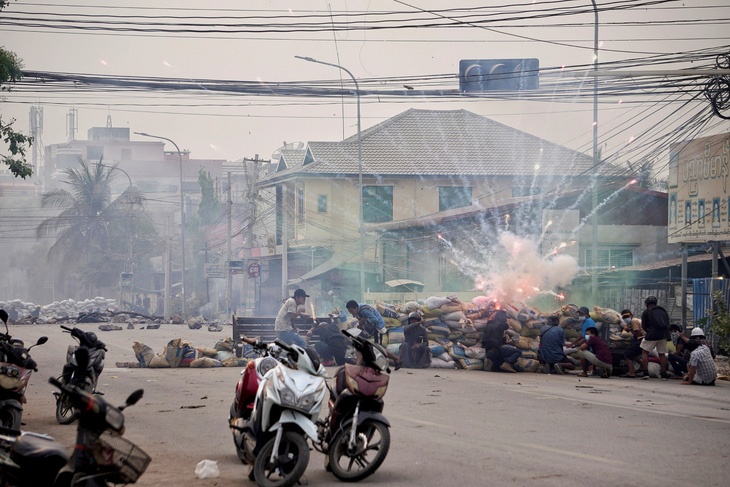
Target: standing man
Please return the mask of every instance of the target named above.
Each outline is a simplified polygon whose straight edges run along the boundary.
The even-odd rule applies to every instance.
[[[359,324],[359,328],[362,329],[364,333],[367,333],[367,338],[374,337],[377,343],[380,343],[380,334],[385,333],[386,329],[384,320],[378,311],[369,305],[365,304],[359,304],[353,300],[349,300],[346,305],[347,309],[353,317],[358,318]]]
[[[643,312],[641,322],[646,334],[641,343],[642,355],[642,367],[639,373],[639,377],[648,377],[648,359],[649,353],[655,349],[659,357],[661,369],[661,376],[662,380],[668,380],[668,364],[666,355],[668,352],[667,341],[670,337],[669,326],[669,317],[667,311],[663,308],[657,305],[657,298],[653,296],[648,296],[645,301],[647,309]]]
[[[296,326],[292,320],[302,317],[309,317],[304,307],[305,302],[307,297],[309,297],[303,289],[296,289],[293,297],[285,300],[277,315],[275,322],[275,329],[278,338],[289,345],[294,344],[306,349],[306,341],[298,334]]]

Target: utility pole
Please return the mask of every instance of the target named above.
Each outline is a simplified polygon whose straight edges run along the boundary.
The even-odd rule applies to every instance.
[[[287,188],[286,183],[282,183],[282,214],[283,218],[282,225],[282,299],[286,299],[288,296],[287,284],[288,280],[288,223],[289,217]]]
[[[251,253],[253,237],[253,227],[255,220],[255,206],[257,191],[257,184],[260,160],[257,153],[253,160],[244,159],[244,163],[246,167],[247,199],[247,210],[245,231],[244,254],[244,294],[248,309],[256,308],[250,304],[255,302],[255,285],[253,280],[247,274],[251,259]]]
[[[225,265],[227,285],[226,292],[226,314],[229,315],[232,313],[232,276],[230,272],[230,263],[232,256],[231,242],[232,224],[232,217],[231,172],[227,172],[227,177],[227,244],[226,265]]]
[[[165,272],[164,293],[164,310],[163,312],[165,317],[170,317],[171,291],[171,265],[172,267],[171,259],[170,236],[167,234],[167,244],[163,253],[163,264]],[[172,219],[170,214],[166,217],[167,223],[166,228],[169,230],[172,226]]]
[[[597,78],[594,76],[593,83],[593,169],[592,198],[592,259],[591,288],[594,304],[598,304],[598,216],[597,212],[598,200],[598,137],[598,93]],[[591,0],[594,12],[594,71],[598,71],[598,28],[599,24],[598,15],[598,8],[595,0]]]

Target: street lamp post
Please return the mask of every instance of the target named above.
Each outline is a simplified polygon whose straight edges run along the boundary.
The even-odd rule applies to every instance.
[[[185,267],[185,229],[184,206],[183,183],[183,169],[180,149],[174,141],[165,137],[139,132],[134,132],[135,134],[147,137],[160,139],[172,143],[175,147],[179,158],[180,180],[180,194],[181,216],[181,242],[182,264],[182,269],[181,273],[182,277],[182,306],[181,313],[184,318],[186,310]]]
[[[592,294],[594,302],[598,299],[598,277],[597,273],[598,253],[598,246],[597,242],[598,238],[598,216],[596,211],[598,204],[597,186],[598,168],[598,85],[597,87],[598,78],[594,76],[593,83],[593,173],[592,196],[592,262],[591,264],[593,268],[591,286]],[[594,71],[598,72],[598,10],[595,0],[591,0],[594,12]]]
[[[350,71],[342,66],[336,64],[320,61],[310,57],[296,56],[294,57],[306,61],[325,65],[337,68],[347,73],[352,79],[355,85],[355,91],[357,102],[357,131],[358,153],[358,177],[359,199],[359,229],[360,251],[360,276],[361,302],[364,301],[365,286],[364,271],[364,237],[363,214],[363,193],[362,170],[361,122],[360,107],[360,95],[359,86],[355,77]]]

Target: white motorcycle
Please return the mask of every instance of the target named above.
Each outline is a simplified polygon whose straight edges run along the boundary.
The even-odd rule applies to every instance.
[[[326,371],[315,351],[275,340],[275,345],[283,350],[277,357],[279,363],[265,374],[258,388],[252,415],[249,421],[241,417],[234,419],[230,426],[242,435],[239,454],[242,460],[253,467],[248,476],[262,487],[287,487],[295,484],[305,472],[309,459],[308,437],[314,442],[319,441],[316,422],[319,416],[326,394]]]

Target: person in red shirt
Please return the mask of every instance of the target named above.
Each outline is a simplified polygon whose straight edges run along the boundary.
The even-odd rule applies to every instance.
[[[602,369],[602,378],[609,378],[612,372],[612,356],[608,346],[598,335],[598,331],[596,327],[589,327],[586,331],[586,342],[580,346],[580,360],[583,372],[577,375],[581,377],[587,377],[587,371],[591,364],[595,365],[597,369]]]

